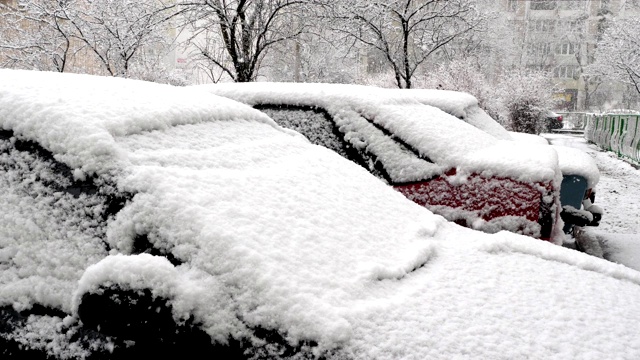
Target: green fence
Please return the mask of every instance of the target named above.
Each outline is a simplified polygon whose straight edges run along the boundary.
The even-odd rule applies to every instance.
[[[631,160],[636,163],[640,163],[640,115],[590,115],[587,119],[584,135],[586,139],[597,144],[603,149],[617,153],[620,156]]]

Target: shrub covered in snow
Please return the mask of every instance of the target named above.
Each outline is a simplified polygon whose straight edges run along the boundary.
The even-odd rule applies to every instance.
[[[496,79],[490,79],[485,76],[480,64],[471,59],[456,59],[442,65],[426,78],[424,87],[467,92],[478,98],[480,107],[501,123],[512,131],[535,134],[539,134],[544,128],[544,112],[555,107],[556,101],[552,95],[558,90],[545,72],[524,70],[503,71]]]

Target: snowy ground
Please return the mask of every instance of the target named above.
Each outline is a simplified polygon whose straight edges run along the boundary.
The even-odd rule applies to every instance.
[[[591,230],[601,239],[605,258],[625,265],[640,271],[640,201],[640,171],[626,162],[619,159],[615,153],[601,151],[595,144],[590,144],[580,135],[552,134],[543,134],[553,145],[562,145],[580,149],[585,151],[595,159],[601,174],[600,182],[597,187],[596,203],[606,211],[599,227]]]

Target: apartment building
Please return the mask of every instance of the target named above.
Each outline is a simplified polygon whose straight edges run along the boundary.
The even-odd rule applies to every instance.
[[[600,107],[604,100],[603,95],[624,91],[621,86],[613,85],[595,76],[590,76],[585,69],[593,60],[598,39],[608,20],[614,16],[638,16],[640,13],[634,1],[616,0],[503,0],[503,11],[511,25],[518,49],[510,61],[515,65],[551,72],[561,91],[557,95],[562,101],[561,107],[567,110],[587,110]]]

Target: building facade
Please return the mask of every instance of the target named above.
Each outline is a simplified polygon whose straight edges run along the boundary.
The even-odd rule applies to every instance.
[[[589,75],[587,67],[593,60],[598,39],[607,25],[607,21],[613,17],[639,16],[640,12],[632,1],[618,0],[502,0],[502,11],[508,19],[519,48],[510,61],[515,65],[550,72],[561,91],[557,94],[561,101],[563,110],[591,110],[599,108],[607,101],[606,97],[624,90],[621,85],[608,83],[596,76]]]

